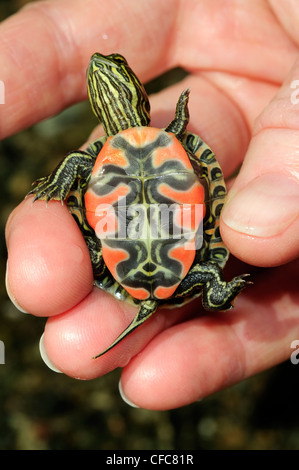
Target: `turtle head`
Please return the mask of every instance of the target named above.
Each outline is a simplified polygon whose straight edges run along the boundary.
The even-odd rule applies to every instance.
[[[106,132],[107,136],[114,135],[123,130],[133,127],[144,126],[148,126],[150,122],[150,118],[149,114],[150,108],[148,97],[143,86],[129,66],[125,58],[119,54],[103,55],[99,53],[95,53],[91,58],[87,72],[88,92],[89,97],[92,108],[95,114],[101,122]]]

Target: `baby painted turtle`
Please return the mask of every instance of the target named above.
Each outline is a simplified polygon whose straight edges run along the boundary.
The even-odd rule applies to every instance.
[[[196,135],[186,130],[189,118],[188,106],[189,90],[183,91],[176,106],[175,117],[164,130],[150,127],[150,105],[145,89],[127,63],[126,59],[119,54],[103,55],[96,52],[91,58],[87,74],[89,98],[93,111],[103,125],[106,135],[92,143],[83,151],[70,152],[49,176],[37,180],[34,189],[28,194],[35,194],[35,199],[65,201],[80,228],[89,250],[94,273],[95,284],[120,299],[130,300],[139,307],[138,312],[130,324],[109,347],[95,357],[101,356],[112,348],[153,314],[159,305],[180,305],[201,294],[204,309],[214,311],[231,309],[233,301],[246,284],[245,275],[237,276],[227,283],[223,278],[222,270],[230,254],[222,241],[219,229],[219,217],[227,194],[222,172],[211,149]]]

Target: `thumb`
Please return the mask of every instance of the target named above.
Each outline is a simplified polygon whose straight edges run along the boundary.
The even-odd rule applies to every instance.
[[[299,59],[298,59],[282,87],[257,120],[250,145],[242,168],[229,193],[227,201],[222,211],[221,232],[225,244],[234,255],[248,263],[260,266],[273,266],[282,264],[296,258],[299,254],[299,98],[299,83],[296,79],[299,75]]]

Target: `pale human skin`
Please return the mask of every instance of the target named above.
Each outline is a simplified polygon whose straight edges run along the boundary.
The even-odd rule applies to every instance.
[[[54,0],[32,3],[0,25],[0,78],[5,84],[6,104],[0,106],[1,138],[11,135],[86,97],[85,71],[91,54],[97,51],[106,54],[117,52],[124,54],[143,83],[176,66],[180,66],[192,72],[185,80],[150,98],[152,109],[152,126],[163,127],[172,119],[177,98],[184,88],[190,87],[190,130],[200,135],[213,148],[227,178],[243,162],[240,172],[230,186],[229,197],[221,218],[221,234],[232,254],[244,263],[228,264],[227,276],[251,272],[253,283],[237,299],[233,310],[227,313],[205,314],[198,300],[181,309],[160,311],[108,353],[95,361],[91,358],[106,348],[127,325],[136,312],[131,306],[117,301],[104,292],[92,287],[93,278],[88,253],[80,232],[65,206],[55,202],[47,204],[39,201],[32,205],[32,198],[27,198],[14,210],[7,224],[8,265],[7,283],[10,296],[19,307],[35,316],[49,316],[44,335],[44,349],[49,361],[64,374],[83,379],[98,377],[118,367],[123,367],[121,381],[123,393],[136,406],[151,409],[167,409],[184,406],[291,357],[291,342],[299,338],[299,180],[299,105],[291,99],[296,91],[291,85],[299,76],[299,6],[296,0],[249,0],[227,2],[222,0],[109,0]],[[100,126],[93,133],[92,139],[104,134]]]

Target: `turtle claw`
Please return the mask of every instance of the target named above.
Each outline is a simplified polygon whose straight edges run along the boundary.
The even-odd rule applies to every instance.
[[[59,200],[63,204],[64,198],[65,200],[65,195],[59,190],[58,186],[51,181],[51,176],[47,177],[44,177],[37,180],[32,184],[37,184],[36,187],[31,190],[27,195],[35,195],[33,202],[37,200],[45,200],[47,203],[51,200]]]
[[[248,274],[239,275],[232,279],[231,283],[228,284],[234,283],[235,286],[239,288],[239,293],[238,291],[237,296],[241,291],[244,288],[248,285],[252,285],[255,284],[251,281],[247,280],[248,277],[250,277],[250,274],[246,273]]]
[[[246,278],[250,277],[250,274],[246,273],[248,274],[244,274],[237,277],[242,278],[243,278],[243,281],[245,282],[245,285],[250,285],[254,284],[252,281],[248,281],[245,279],[244,278]]]

